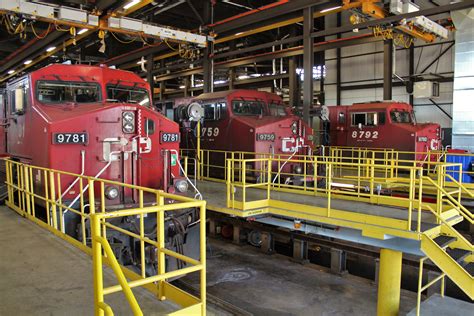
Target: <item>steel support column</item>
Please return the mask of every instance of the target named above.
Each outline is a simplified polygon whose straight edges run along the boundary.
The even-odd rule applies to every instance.
[[[152,100],[150,100],[150,104],[153,104],[154,94],[154,87],[155,85],[153,71],[154,62],[153,58],[154,58],[153,54],[149,54],[147,57],[146,69],[147,73],[146,75],[147,77],[147,82],[149,83],[150,87],[151,94],[152,96]]]
[[[289,58],[289,66],[288,70],[289,74],[289,105],[293,107],[293,106],[297,106],[297,97],[299,93],[296,91],[298,90],[297,86],[296,61],[296,56],[295,58],[294,56]]]
[[[383,84],[383,100],[392,100],[392,87],[393,65],[393,40],[385,40],[384,43],[384,48],[383,71],[383,75],[384,79]]]
[[[311,37],[311,33],[314,27],[313,9],[310,7],[304,9],[303,14],[304,21],[303,22],[303,65],[304,71],[303,94],[303,120],[309,124],[310,124],[309,110],[312,105],[313,101],[313,92],[314,88],[313,83],[313,75],[314,53],[313,38]]]
[[[395,316],[399,314],[401,280],[402,260],[402,252],[386,249],[381,249],[380,254],[380,262],[378,282],[378,290],[377,313],[378,316]]]
[[[185,76],[184,79],[184,97],[189,97],[190,95],[190,80],[189,76]]]
[[[203,70],[203,93],[213,92],[213,64],[212,57],[213,59],[212,52],[213,54],[212,47],[213,43],[207,40],[207,45],[203,52],[203,60],[202,64]],[[207,2],[204,6],[203,14],[205,22],[207,23],[211,22],[212,18],[212,14],[211,1],[207,1]]]
[[[204,49],[203,64],[203,92],[205,93],[212,92],[213,90],[213,84],[212,65],[212,61],[210,55],[210,43],[208,43],[208,46]]]
[[[235,68],[231,67],[230,69],[229,67],[228,80],[228,84],[229,90],[233,90],[234,89],[235,79]]]
[[[414,51],[415,49],[413,44],[409,48],[409,80],[407,84],[407,91],[409,94],[409,104],[414,105],[414,98],[413,91],[414,81],[414,77],[413,79],[415,69],[414,68]]]
[[[336,51],[336,105],[341,105],[341,80],[342,82],[341,73],[341,48],[337,48]],[[340,12],[338,12],[337,15],[337,27],[340,27],[342,24],[342,16]],[[339,33],[338,32],[337,37],[339,39],[341,38],[341,34]]]
[[[166,82],[165,81],[161,81],[160,83],[159,100],[162,101],[165,99],[166,86]]]

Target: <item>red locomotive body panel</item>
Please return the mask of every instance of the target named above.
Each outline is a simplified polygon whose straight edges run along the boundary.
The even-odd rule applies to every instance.
[[[440,125],[435,123],[417,123],[414,116],[412,106],[406,103],[392,102],[377,102],[371,103],[355,104],[348,106],[329,106],[330,113],[329,117],[330,127],[330,145],[335,146],[361,147],[368,148],[391,148],[402,151],[418,152],[415,159],[422,160],[426,157],[421,153],[441,148],[441,132]]]
[[[283,154],[292,154],[297,146],[299,154],[308,153],[313,146],[313,130],[297,116],[292,114],[284,105],[280,97],[271,93],[252,90],[232,90],[221,92],[203,94],[193,99],[203,105],[205,113],[204,122],[202,126],[202,133],[201,148],[206,149]],[[213,117],[213,109],[217,109],[216,115]]]
[[[253,90],[231,90],[213,93],[206,93],[194,98],[184,98],[161,104],[162,111],[172,115],[174,120],[180,121],[180,107],[196,102],[200,104],[204,111],[204,116],[201,121],[201,149],[220,151],[230,151],[283,154],[282,159],[287,159],[295,154],[311,154],[314,146],[313,141],[313,130],[297,116],[292,113],[290,108],[284,105],[281,98],[275,94]],[[182,121],[182,148],[196,149],[196,124]],[[209,161],[212,165],[223,166],[225,163],[223,154],[212,152],[209,157]],[[300,172],[303,168],[297,168],[295,163],[282,163],[283,167],[282,172],[292,172],[294,168]],[[217,173],[213,175],[220,177],[222,169],[209,171]],[[278,162],[273,165],[273,171],[277,172]],[[177,111],[172,112],[170,106]]]
[[[7,152],[12,158],[35,165],[74,173],[100,177],[106,179],[153,188],[171,188],[172,175],[179,175],[178,165],[171,163],[171,155],[167,155],[170,168],[166,166],[163,153],[167,151],[179,152],[178,136],[174,142],[162,142],[162,133],[179,135],[179,126],[151,108],[144,105],[151,99],[148,84],[138,76],[130,72],[101,67],[78,65],[51,65],[34,72],[8,85],[8,109],[6,115],[9,124],[6,129],[7,137]],[[79,188],[71,188],[64,199],[77,197]],[[35,185],[41,187],[41,175],[35,175]],[[21,110],[15,109],[19,101],[19,97],[23,97],[23,105]],[[63,193],[74,179],[62,183]],[[130,128],[129,121],[133,128],[127,132],[124,128]],[[122,199],[131,193],[124,193]]]

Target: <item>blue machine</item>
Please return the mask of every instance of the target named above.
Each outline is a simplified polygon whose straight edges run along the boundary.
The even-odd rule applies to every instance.
[[[454,152],[452,153],[446,153],[446,162],[451,163],[462,163],[462,168],[463,174],[462,172],[461,182],[466,183],[474,183],[474,156],[462,155]],[[459,176],[459,169],[456,167],[447,167],[448,174],[458,181],[460,181]],[[447,181],[451,181],[448,177]],[[450,172],[448,171],[453,170]]]

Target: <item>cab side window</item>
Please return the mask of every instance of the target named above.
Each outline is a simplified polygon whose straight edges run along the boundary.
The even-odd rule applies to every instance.
[[[384,125],[386,120],[385,112],[379,112],[378,115],[378,125]]]
[[[352,116],[352,120],[351,124],[352,126],[356,126],[360,124],[365,125],[366,125],[366,113],[353,113]]]
[[[345,122],[345,113],[343,112],[339,112],[338,117],[338,123],[340,124],[344,124]]]
[[[224,115],[226,108],[226,104],[222,102],[217,102],[213,103],[207,103],[203,104],[204,112],[204,120],[209,121],[217,121],[221,119]]]
[[[379,113],[375,112],[369,112],[367,113],[352,113],[351,120],[351,125],[353,126],[357,126],[360,124],[363,126],[376,126],[380,124],[379,118],[380,119]],[[385,116],[383,116],[384,122],[385,120]]]
[[[19,86],[9,91],[10,99],[9,97],[10,107],[10,113],[13,114],[23,114],[25,111],[26,106],[27,102],[27,95],[25,87],[21,86]]]

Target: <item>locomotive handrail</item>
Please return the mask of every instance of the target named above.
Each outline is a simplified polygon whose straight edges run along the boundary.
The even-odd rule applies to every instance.
[[[177,312],[205,315],[206,311],[205,266],[205,212],[206,202],[164,192],[160,190],[109,180],[75,174],[70,172],[29,165],[8,159],[4,159],[6,165],[8,197],[5,204],[21,215],[89,254],[93,257],[95,315],[113,315],[113,310],[104,300],[105,295],[122,290],[135,315],[140,315],[140,309],[131,289],[135,287],[144,287],[156,295],[159,300],[170,299],[183,308]],[[189,211],[197,210],[198,217],[192,225],[197,224],[199,229],[199,258],[195,259],[168,248],[165,242],[165,212]],[[107,239],[107,233],[126,236],[137,243],[139,273],[120,265]],[[116,209],[105,196],[105,188],[112,186],[136,191],[137,203],[126,204],[125,209]],[[185,292],[171,285],[167,279],[181,276],[193,272],[200,272],[201,288],[199,297]],[[66,183],[75,178],[79,179],[73,191],[80,191],[79,205],[69,208],[67,196],[62,196],[61,182]],[[64,224],[59,220],[66,209],[79,217],[77,236],[72,236],[70,232],[64,233]],[[104,288],[103,279],[103,262],[114,269],[119,284]],[[111,220],[124,217],[136,219],[137,225],[119,227]],[[145,218],[152,218],[156,217],[156,235],[145,231]],[[175,270],[167,271],[166,257],[183,262]],[[152,249],[151,253],[156,253],[156,269],[152,261],[144,260],[147,256],[146,249]],[[82,193],[87,184],[88,190]]]

